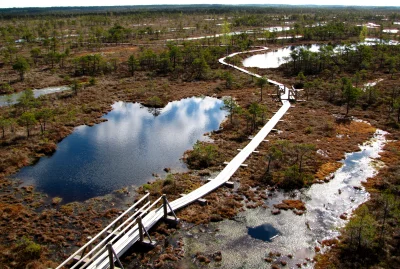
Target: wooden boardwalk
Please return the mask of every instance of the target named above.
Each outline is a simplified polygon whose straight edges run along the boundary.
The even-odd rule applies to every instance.
[[[112,267],[110,262],[110,258],[115,261],[119,257],[123,255],[132,245],[143,238],[143,234],[152,227],[160,220],[166,217],[166,214],[174,214],[174,211],[186,206],[192,203],[226,183],[242,165],[249,156],[264,141],[266,137],[285,114],[290,107],[289,96],[289,89],[282,84],[268,79],[268,82],[277,85],[282,89],[281,94],[282,106],[254,137],[245,148],[242,149],[226,166],[216,177],[197,189],[182,197],[160,207],[152,209],[163,198],[160,198],[151,204],[148,201],[144,206],[139,209],[133,209],[140,204],[138,202],[122,214],[129,216],[128,211],[133,212],[127,221],[113,231],[100,242],[100,233],[83,247],[72,255],[65,261],[56,268],[58,269],[63,268],[74,260],[77,254],[80,258],[77,263],[69,268],[79,268],[104,269]],[[233,65],[225,63],[225,56],[219,62],[237,69],[243,72],[256,77],[260,76]],[[85,255],[84,247],[97,242],[92,251]],[[107,249],[106,244],[112,244],[113,256]],[[106,233],[111,226],[111,224],[101,232]],[[266,48],[252,51],[253,52],[265,50]],[[237,53],[229,55],[231,56],[236,55]],[[116,224],[115,220],[112,224]]]
[[[220,59],[219,60],[220,63],[224,65],[229,66],[242,72],[248,74],[257,78],[263,77],[255,73],[249,71],[245,69],[226,62],[226,58],[232,57],[239,54],[246,53],[251,53],[265,51],[269,49],[266,47],[262,47],[259,49],[253,50],[233,53],[227,56]],[[272,84],[278,87],[279,87],[280,91],[281,91],[280,98],[282,100],[294,100],[295,92],[288,88],[283,84],[273,80],[269,79],[267,79],[268,83]]]
[[[226,59],[227,58],[232,57],[239,54],[247,53],[251,53],[265,51],[269,49],[267,47],[263,47],[260,49],[252,50],[248,51],[240,52],[233,53],[227,56],[220,59],[219,60],[219,61],[221,64],[229,66],[238,70],[242,72],[258,78],[259,78],[263,77],[255,73],[249,71],[243,68],[230,64],[225,61]],[[281,83],[277,82],[273,80],[267,79],[269,83],[273,84],[277,86],[285,86]]]

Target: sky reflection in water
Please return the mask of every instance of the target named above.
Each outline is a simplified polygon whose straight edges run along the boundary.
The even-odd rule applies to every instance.
[[[285,47],[275,50],[269,51],[263,54],[258,54],[251,56],[247,58],[243,61],[243,66],[246,67],[271,68],[277,68],[282,64],[286,62],[284,57],[289,57],[291,52],[294,50],[290,47]],[[314,52],[318,51],[320,46],[314,44],[308,47],[306,46],[296,46],[296,48],[304,47],[304,48]]]
[[[176,171],[183,171],[187,168],[180,160],[184,152],[192,147],[196,141],[206,139],[204,133],[218,129],[220,124],[225,117],[226,112],[221,110],[222,101],[214,98],[207,97],[203,98],[190,98],[169,103],[157,116],[153,116],[154,109],[143,107],[139,104],[119,102],[115,103],[111,112],[103,117],[109,121],[91,127],[85,126],[78,126],[73,133],[57,145],[58,149],[52,157],[43,157],[36,165],[23,168],[15,177],[22,179],[25,184],[33,184],[40,190],[52,196],[59,196],[63,198],[64,202],[79,201],[105,194],[129,185],[142,185],[152,178],[152,172],[161,174],[164,168],[169,167]]]

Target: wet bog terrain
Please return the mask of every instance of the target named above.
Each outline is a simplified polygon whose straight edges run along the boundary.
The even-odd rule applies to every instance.
[[[303,268],[313,268],[312,259],[316,253],[315,248],[323,250],[322,240],[334,238],[339,235],[338,228],[343,226],[347,221],[340,216],[350,216],[351,212],[370,197],[360,183],[376,174],[376,168],[380,164],[376,160],[385,143],[385,132],[378,130],[373,138],[360,147],[360,151],[346,154],[342,167],[335,172],[328,183],[314,184],[310,188],[288,193],[281,191],[265,191],[269,198],[265,200],[266,208],[246,209],[233,219],[210,224],[203,227],[183,228],[181,232],[184,238],[185,245],[193,256],[197,252],[208,253],[221,252],[223,259],[213,265],[222,268],[264,268],[270,264],[287,264],[288,268],[295,268],[300,263]],[[299,215],[290,210],[281,210],[281,214],[275,215],[271,212],[275,205],[280,203],[285,199],[298,199],[305,202],[306,209],[305,214]]]

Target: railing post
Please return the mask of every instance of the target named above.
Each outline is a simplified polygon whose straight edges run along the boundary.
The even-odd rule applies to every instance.
[[[168,205],[167,199],[165,194],[164,193],[162,197],[163,199],[163,206],[164,214],[164,218],[167,218],[168,211],[167,210],[167,203]]]
[[[139,216],[137,219],[138,226],[139,228],[139,232],[140,240],[142,243],[144,239],[143,230],[144,230],[141,217]]]
[[[108,243],[107,245],[108,255],[109,259],[110,269],[115,269],[114,260],[114,256],[116,260],[121,268],[121,269],[125,269],[124,268],[120,260],[116,254],[113,248],[111,243]]]
[[[92,245],[90,244],[82,250],[81,257],[85,257],[84,256],[86,252],[90,252],[92,249]],[[90,236],[88,236],[87,239],[89,241],[93,238]],[[88,257],[91,258],[91,255]]]
[[[91,245],[88,246],[88,251],[90,252],[92,250],[93,246]],[[93,238],[90,236],[88,236],[87,239],[89,241]],[[92,256],[92,254],[90,254],[89,257],[90,259]]]
[[[138,226],[139,230],[139,239],[141,243],[144,243],[144,235],[145,233],[150,243],[154,245],[155,244],[151,238],[148,232],[145,227],[144,227],[142,222],[142,218],[139,216],[137,219]]]
[[[109,261],[110,269],[114,269],[115,268],[114,263],[114,259],[113,255],[112,246],[111,244],[107,244],[108,253]]]

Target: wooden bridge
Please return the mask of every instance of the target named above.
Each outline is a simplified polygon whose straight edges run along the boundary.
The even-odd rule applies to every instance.
[[[77,268],[104,269],[109,268],[113,269],[116,261],[122,269],[119,259],[133,244],[139,241],[146,242],[150,244],[154,243],[151,239],[147,231],[162,219],[169,221],[179,221],[175,215],[174,211],[179,209],[192,203],[226,183],[243,164],[250,154],[254,152],[260,143],[264,142],[267,135],[272,131],[275,126],[291,106],[290,101],[294,98],[289,89],[282,84],[268,79],[269,83],[276,85],[279,89],[279,96],[283,105],[252,139],[246,147],[239,151],[239,152],[214,179],[210,179],[209,182],[188,194],[169,203],[165,195],[162,196],[152,203],[149,200],[149,194],[145,195],[93,238],[89,238],[89,242],[82,247],[57,267],[57,269],[66,268],[72,269]],[[260,76],[238,67],[225,62],[225,58],[221,58],[219,62],[226,65],[231,66],[245,73],[258,77]],[[162,207],[157,205],[162,201]],[[265,48],[256,51],[266,50]]]

